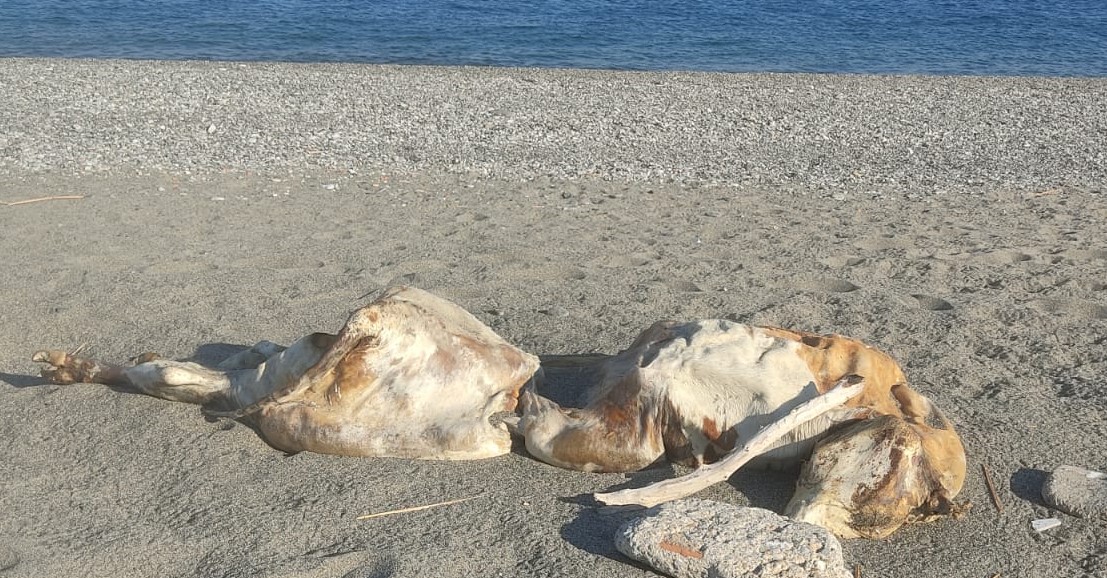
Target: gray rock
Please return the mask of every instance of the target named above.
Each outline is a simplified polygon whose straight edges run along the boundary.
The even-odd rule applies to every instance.
[[[1072,466],[1060,466],[1050,474],[1043,485],[1042,496],[1046,503],[1059,510],[1081,517],[1107,519],[1107,474]]]
[[[704,500],[688,499],[671,502],[651,509],[621,526],[616,534],[616,547],[620,552],[661,572],[680,578],[703,577],[745,577],[848,578],[840,543],[825,528],[794,521],[764,509],[742,507]]]

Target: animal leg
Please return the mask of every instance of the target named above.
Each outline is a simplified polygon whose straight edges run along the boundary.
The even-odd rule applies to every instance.
[[[642,488],[595,494],[595,499],[607,505],[628,505],[635,504],[651,507],[664,502],[684,497],[729,478],[734,472],[751,459],[771,448],[775,443],[797,427],[825,413],[840,407],[864,391],[863,382],[854,375],[843,379],[830,391],[798,406],[787,415],[766,427],[751,439],[738,451],[733,452],[714,464],[706,465],[689,475],[656,483]]]
[[[307,370],[318,362],[326,349],[335,341],[335,335],[316,333],[303,338],[286,348],[265,340],[225,360],[214,369],[191,362],[165,360],[148,353],[137,357],[133,366],[110,364],[58,350],[39,351],[32,356],[33,361],[48,364],[41,374],[56,384],[97,383],[129,388],[159,398],[203,405],[213,404],[234,407],[248,406],[274,391],[295,383]]]
[[[43,350],[35,352],[32,356],[32,361],[47,364],[41,371],[41,375],[53,384],[66,385],[77,383],[94,383],[124,386],[129,385],[123,373],[124,367],[117,365],[100,362],[60,350]]]
[[[332,374],[345,357],[359,347],[366,348],[371,347],[376,338],[378,327],[379,314],[366,308],[355,311],[337,335],[317,334],[328,338],[325,350],[320,359],[295,379],[276,389],[264,397],[242,408],[231,411],[219,411],[205,410],[206,414],[217,417],[242,418],[256,413],[269,406],[278,405],[286,400],[295,398],[321,381],[327,374]],[[333,395],[340,396],[341,383],[331,381],[334,388]]]
[[[220,362],[216,367],[221,370],[232,370],[251,369],[256,368],[267,360],[277,355],[286,350],[286,348],[275,343],[263,340],[251,347],[235,354]]]
[[[154,359],[129,367],[101,362],[85,357],[58,350],[37,351],[32,357],[33,361],[47,364],[41,375],[56,384],[97,383],[130,388],[155,397],[188,403],[203,404],[224,400],[230,391],[230,380],[225,372],[209,369],[194,363]],[[149,359],[151,355],[145,354],[138,359]]]

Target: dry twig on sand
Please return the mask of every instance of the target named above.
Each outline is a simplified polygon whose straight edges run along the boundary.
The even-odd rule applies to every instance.
[[[981,464],[981,468],[986,486],[988,490],[994,505],[999,513],[1003,515],[1004,508],[996,490],[989,471],[986,465]]]
[[[4,202],[3,204],[7,206],[15,206],[47,201],[56,200],[77,200],[85,198],[85,195],[59,195],[57,196],[53,196],[41,197],[10,202]]]
[[[475,499],[483,496],[484,494],[479,495],[430,504],[393,510],[358,516],[356,520],[364,520],[398,514],[415,512],[443,506],[451,505],[460,503]]]

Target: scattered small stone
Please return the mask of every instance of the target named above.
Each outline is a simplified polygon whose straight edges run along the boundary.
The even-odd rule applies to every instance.
[[[1061,520],[1054,518],[1047,518],[1045,519],[1039,519],[1031,521],[1031,525],[1034,530],[1038,532],[1043,532],[1061,525],[1062,524]]]
[[[792,520],[764,509],[742,507],[705,500],[688,499],[671,502],[651,509],[626,523],[616,532],[615,542],[619,552],[676,578],[741,577],[847,578],[851,575],[845,566],[840,542],[824,528]]]
[[[1057,468],[1048,476],[1042,488],[1042,496],[1045,502],[1052,507],[1070,514],[1082,517],[1107,519],[1107,474],[1073,466],[1064,465]]]
[[[214,134],[216,131],[216,127],[214,124],[210,124],[208,128],[207,129],[207,133],[210,134]]]

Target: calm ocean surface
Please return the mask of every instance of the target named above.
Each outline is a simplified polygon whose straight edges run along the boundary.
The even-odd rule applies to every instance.
[[[1107,76],[1107,0],[479,0],[0,0],[0,56],[33,56],[294,61],[321,61],[635,69],[1094,76]]]

